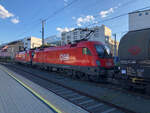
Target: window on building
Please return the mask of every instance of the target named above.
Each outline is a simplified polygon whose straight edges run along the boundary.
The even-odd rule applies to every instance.
[[[83,48],[82,51],[83,55],[92,55],[89,49],[87,48]]]
[[[83,35],[80,35],[80,39],[84,38],[83,37]]]
[[[98,37],[99,35],[99,34],[95,32],[94,35],[94,37]]]
[[[74,40],[78,39],[77,38],[77,36],[74,36]]]
[[[77,31],[76,31],[72,34],[77,35]]]
[[[82,35],[85,33],[82,31],[79,33]]]
[[[62,33],[62,36],[65,36],[66,34],[67,33]]]
[[[142,13],[139,13],[139,16],[142,16]]]
[[[148,15],[148,12],[146,12],[145,15]]]
[[[67,36],[67,38],[69,41],[71,37],[69,36]]]

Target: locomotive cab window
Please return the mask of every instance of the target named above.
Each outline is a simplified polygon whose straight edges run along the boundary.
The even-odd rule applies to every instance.
[[[99,57],[103,57],[105,52],[104,53],[104,48],[100,45],[95,45],[96,51]]]
[[[92,55],[89,49],[87,48],[83,48],[82,51],[83,55]]]
[[[109,47],[100,45],[95,45],[95,48],[97,53],[99,57],[104,58],[102,57],[108,58],[106,57],[110,58],[112,56],[110,51]]]

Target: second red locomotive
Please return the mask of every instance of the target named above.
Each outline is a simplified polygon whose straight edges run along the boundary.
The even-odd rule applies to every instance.
[[[76,76],[82,79],[89,78],[87,79],[97,80],[101,80],[105,78],[107,78],[108,72],[113,71],[112,68],[113,70],[114,65],[111,53],[108,47],[107,47],[100,42],[94,41],[81,41],[81,42],[74,44],[69,44],[65,46],[53,47],[44,48],[40,48],[35,50],[31,50],[23,52],[18,53],[16,56],[16,61],[22,63],[30,64],[34,66],[38,66],[42,68],[48,69],[52,69],[54,68],[58,70],[66,70],[71,73],[72,76]]]

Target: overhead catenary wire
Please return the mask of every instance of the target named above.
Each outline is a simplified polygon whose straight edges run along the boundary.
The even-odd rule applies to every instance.
[[[68,7],[74,4],[75,2],[77,2],[78,0],[74,0],[67,4],[67,5],[57,10],[46,18],[45,19],[40,19],[40,20],[48,21],[50,18],[53,18],[55,15],[59,14],[61,12]],[[25,32],[22,33],[19,36],[22,36],[24,33],[26,33],[28,30],[25,31]],[[126,4],[128,4],[130,1],[125,3],[123,6]],[[89,24],[88,26],[90,26]],[[96,15],[95,16],[96,17]],[[131,0],[132,1],[132,0]],[[39,20],[39,19],[38,20]],[[39,23],[40,24],[40,23]],[[94,23],[93,24],[94,24]],[[31,29],[30,29],[31,30]]]
[[[65,6],[57,10],[46,18],[45,19],[41,19],[41,18],[37,20],[38,22],[40,19],[40,23],[39,21],[35,26],[34,24],[33,27],[37,26],[38,25],[37,24],[41,24],[41,21],[46,21],[47,21],[51,18],[63,11],[65,9],[72,5],[77,1],[79,0],[74,0],[72,1]],[[19,37],[28,32],[29,30],[25,30],[27,31],[25,31],[22,33],[16,36],[17,37]],[[35,29],[35,28],[32,29],[32,30]],[[30,28],[30,32],[31,30]]]
[[[25,31],[16,36],[18,38],[22,36],[26,33],[31,32],[31,28],[32,30],[32,31],[38,27],[36,27],[34,26],[40,25],[41,22],[39,20],[39,22],[30,27],[30,32],[29,30],[25,30]]]
[[[136,0],[132,1],[134,0],[130,0],[122,4],[120,4],[116,7],[118,8],[116,9],[128,6],[130,4],[135,3],[133,2],[138,1]],[[96,18],[100,16],[101,15],[97,14],[92,17]]]
[[[126,16],[130,13],[142,10],[149,8],[150,8],[150,6],[145,7],[141,8],[135,10],[131,12],[124,13],[113,17],[102,20],[98,21],[95,23],[90,24],[86,25],[83,25],[81,26],[88,27],[99,24],[100,23],[102,23],[113,20],[121,17]],[[76,24],[72,24],[71,27],[76,26],[78,25]]]
[[[144,10],[145,9],[150,8],[150,6],[148,6],[143,8],[142,8],[134,10],[134,11],[128,13],[124,13],[120,15],[110,18],[100,21],[99,21],[96,23],[91,24],[87,25],[87,27],[90,26],[101,23],[108,21],[115,20],[113,19],[119,18],[125,16],[126,16],[130,13],[135,12],[140,10]]]
[[[72,5],[79,0],[73,0],[65,6],[57,10],[46,18],[45,20],[47,21],[53,17],[61,12],[65,9]]]
[[[63,11],[64,9],[72,5],[77,1],[79,0],[75,0],[71,1],[70,3],[67,3],[69,4],[57,10],[52,14],[50,15],[46,18],[44,20],[48,21],[49,20],[55,16],[56,15]],[[99,24],[100,23],[101,23],[113,20],[117,18],[121,18],[120,17],[128,15],[128,13],[125,13],[111,18],[108,18],[104,20],[99,21],[96,23],[94,23],[86,25],[86,27],[87,27]],[[139,9],[135,10],[135,11],[140,10],[147,9],[145,8],[150,8],[150,6],[147,7],[146,7]],[[26,31],[19,35],[17,36],[21,36],[29,30],[26,30]],[[77,26],[77,24],[73,24],[75,25],[71,25],[73,26]],[[42,22],[37,23],[39,24]],[[84,24],[83,26],[85,26]],[[31,32],[31,29],[30,30]]]

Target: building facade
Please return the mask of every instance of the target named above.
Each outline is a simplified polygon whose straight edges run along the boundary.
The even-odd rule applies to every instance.
[[[129,14],[129,31],[133,31],[137,30],[150,28],[150,20],[149,22],[150,18],[150,8],[149,10],[139,11],[134,12],[130,13]]]
[[[51,46],[60,46],[61,44],[61,38],[56,35],[52,35],[54,36],[50,36],[44,39],[45,46],[46,45]]]
[[[111,51],[113,56],[116,56],[114,55],[118,56],[118,52],[119,42],[118,41],[114,42],[116,41],[112,38],[108,38],[110,39],[106,41],[106,45],[109,46],[109,47]],[[115,48],[115,44],[116,42],[116,46]],[[115,50],[115,49],[116,49],[117,50]],[[115,52],[116,51],[116,54]]]
[[[7,47],[5,50],[5,54],[7,53],[7,58],[8,56],[12,59],[14,59],[17,52],[25,50],[24,49],[24,45],[22,41],[23,40],[16,40],[18,41],[14,41],[9,43],[4,47]],[[4,52],[4,51],[0,51],[2,52]],[[1,53],[3,54],[4,54],[4,53]]]
[[[87,28],[85,29],[89,29],[86,31],[81,28],[82,29],[76,29],[72,31],[66,32],[62,32],[61,36],[62,38],[62,44],[65,45],[63,44],[68,44],[70,42],[72,43],[77,40],[82,40],[80,39],[86,38],[90,31],[87,31],[90,30],[94,30],[94,34],[90,36],[92,37],[89,38],[90,41],[100,41],[104,43],[105,43],[105,41],[109,39],[111,36],[111,30],[107,27],[103,25],[101,27],[97,26],[92,28]]]
[[[65,45],[69,43],[74,43],[74,41],[84,39],[82,38],[86,38],[90,31],[90,30],[94,30],[94,32],[90,37],[88,40],[91,41],[99,41],[106,45],[110,48],[113,55],[114,55],[115,47],[114,49],[115,42],[112,38],[111,36],[112,34],[111,29],[110,29],[107,27],[103,25],[102,26],[98,26],[91,28],[85,28],[89,30],[85,31],[84,29],[76,29],[72,31],[66,32],[62,32],[61,36],[62,40],[62,45]],[[116,52],[118,49],[119,42],[116,42],[116,50],[117,48]]]
[[[23,39],[24,47],[26,50],[31,49],[36,47],[40,47],[42,44],[42,39],[34,37],[30,36],[32,37],[27,37]]]

